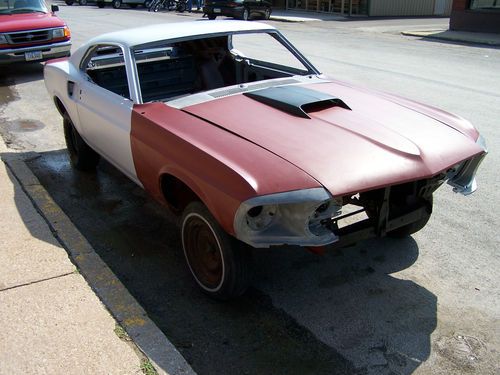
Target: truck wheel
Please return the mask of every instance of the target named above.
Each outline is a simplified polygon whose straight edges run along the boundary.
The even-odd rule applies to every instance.
[[[71,163],[74,168],[78,170],[87,171],[95,169],[99,161],[100,157],[92,148],[86,144],[77,131],[68,115],[65,115],[63,121],[65,139]]]
[[[227,234],[220,226],[205,206],[200,202],[192,202],[186,207],[181,220],[181,235],[183,249],[188,266],[195,280],[205,293],[214,299],[227,300],[242,295],[248,287],[250,275],[249,269],[250,263],[250,252],[246,246]]]
[[[113,0],[112,6],[114,7],[112,8],[119,9],[121,7],[122,3],[122,1],[120,0]]]

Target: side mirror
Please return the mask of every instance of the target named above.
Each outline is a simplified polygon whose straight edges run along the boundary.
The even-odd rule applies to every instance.
[[[58,12],[59,10],[59,9],[58,5],[52,4],[51,5],[51,9],[52,13]]]

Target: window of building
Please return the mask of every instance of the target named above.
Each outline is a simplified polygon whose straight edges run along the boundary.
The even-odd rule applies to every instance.
[[[496,10],[500,11],[500,0],[471,0],[470,7],[470,9],[477,9],[492,10]]]

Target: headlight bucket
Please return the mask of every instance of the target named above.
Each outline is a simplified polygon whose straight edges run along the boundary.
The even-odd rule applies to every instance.
[[[341,206],[324,188],[308,189],[274,194],[252,198],[242,203],[236,213],[234,221],[234,227],[237,238],[254,247],[268,247],[274,245],[282,245],[287,244],[305,246],[319,246],[334,242],[339,238],[324,226],[324,221],[340,214]]]

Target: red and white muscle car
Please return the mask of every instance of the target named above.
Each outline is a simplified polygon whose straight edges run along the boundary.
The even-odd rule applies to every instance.
[[[197,22],[157,25],[107,34],[93,39],[76,51],[71,58],[48,63],[45,68],[46,86],[62,117],[68,150],[73,167],[83,170],[94,169],[101,155],[158,200],[180,215],[182,244],[187,263],[197,283],[209,295],[222,299],[240,295],[248,284],[248,245],[258,248],[290,244],[307,247],[342,246],[367,238],[386,235],[405,236],[422,229],[431,215],[433,192],[446,182],[457,192],[467,195],[476,190],[475,173],[486,152],[485,143],[475,128],[466,120],[431,107],[385,93],[376,93],[324,76],[274,28],[264,24],[235,21]]]

